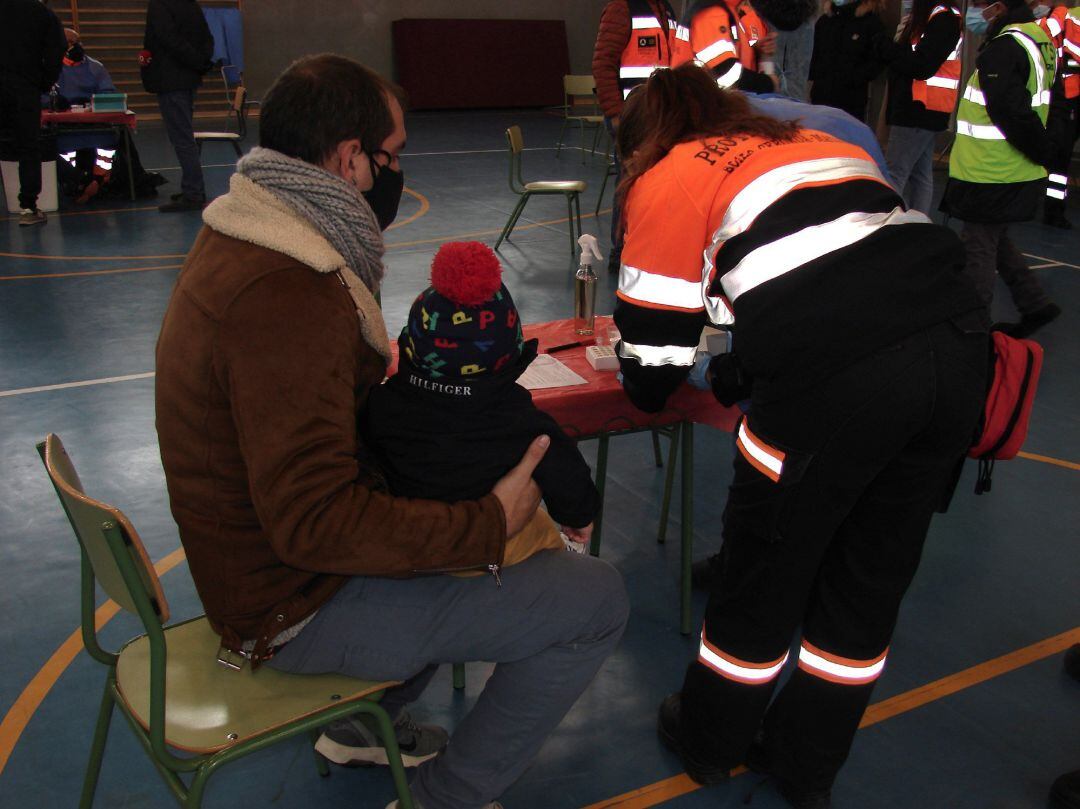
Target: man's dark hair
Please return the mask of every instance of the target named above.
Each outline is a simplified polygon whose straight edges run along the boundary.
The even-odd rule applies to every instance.
[[[401,100],[401,92],[397,87],[354,60],[330,53],[304,57],[291,64],[277,79],[267,93],[261,105],[259,135],[260,146],[318,165],[328,158],[342,141],[358,138],[364,150],[369,153],[378,148],[394,129],[387,96],[391,95]]]

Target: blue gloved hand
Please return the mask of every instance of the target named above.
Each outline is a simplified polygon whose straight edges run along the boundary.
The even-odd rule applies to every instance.
[[[689,374],[688,379],[689,384],[700,390],[711,390],[710,384],[706,377],[709,366],[713,358],[711,354],[701,353],[698,357],[694,365]]]

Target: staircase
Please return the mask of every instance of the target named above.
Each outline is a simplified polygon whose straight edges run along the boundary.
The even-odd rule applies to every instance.
[[[104,64],[119,91],[127,94],[128,107],[138,115],[140,121],[160,120],[156,96],[143,90],[136,57],[142,46],[148,0],[66,0],[52,6],[65,28],[73,28],[78,31],[86,53]],[[221,73],[215,69],[205,76],[196,98],[195,117],[226,119],[230,107]],[[205,5],[222,6],[239,6],[239,0],[215,0]]]

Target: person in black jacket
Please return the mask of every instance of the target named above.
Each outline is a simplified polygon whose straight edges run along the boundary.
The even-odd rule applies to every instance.
[[[885,156],[893,184],[902,194],[909,209],[930,213],[933,195],[933,155],[936,136],[947,128],[958,95],[962,22],[956,0],[914,0],[910,17],[900,32],[897,42],[882,41],[882,57],[889,65],[887,121],[891,125]],[[935,86],[925,83],[936,76],[939,80]],[[955,80],[956,86],[940,86]]]
[[[40,133],[40,94],[49,92],[59,76],[67,42],[61,25],[55,14],[37,0],[4,0],[0,5],[0,129],[12,131],[19,168],[19,204],[22,210],[19,220],[19,226],[44,224],[47,216],[37,208],[37,200],[42,188]]]
[[[832,0],[815,25],[814,44],[809,73],[812,84],[810,94],[812,103],[836,107],[865,123],[870,82],[882,71],[883,63],[878,59],[879,41],[885,37],[885,31],[879,15],[884,0],[862,0],[858,3],[847,0]]]
[[[995,324],[995,328],[1015,337],[1026,337],[1061,315],[1061,308],[1051,300],[1008,234],[1009,224],[1032,219],[1045,189],[1045,178],[1013,182],[973,182],[955,176],[962,144],[955,142],[950,158],[950,177],[939,209],[965,223],[961,235],[966,251],[966,272],[976,285],[988,311],[993,299],[996,272],[1005,282],[1021,318],[1018,322]],[[986,113],[1018,159],[1046,167],[1053,162],[1061,136],[1047,128],[1033,107],[1027,84],[1032,66],[1028,50],[1012,36],[998,36],[1007,25],[1034,22],[1032,11],[1023,0],[1005,0],[996,16],[989,20],[985,40],[976,62],[980,95],[984,97]],[[969,8],[969,20],[976,20],[981,11]],[[1060,94],[1054,93],[1050,105],[1056,104]]]
[[[210,66],[213,52],[213,39],[201,9],[195,0],[150,0],[147,11],[143,53],[140,57],[143,83],[147,91],[158,95],[159,106],[168,137],[176,153],[182,172],[181,193],[174,196],[171,202],[158,207],[163,213],[202,209],[207,201],[198,148],[194,138],[193,116],[196,91]]]
[[[532,475],[541,489],[550,516],[570,539],[582,546],[589,541],[600,502],[589,468],[575,445],[550,416],[535,407],[529,392],[516,381],[536,356],[537,340],[523,341],[519,316],[508,290],[501,282],[501,266],[491,249],[480,242],[451,242],[442,246],[432,262],[432,285],[417,297],[399,339],[399,371],[371,392],[360,427],[364,442],[372,450],[392,494],[451,502],[481,498],[518,460],[533,439],[545,433],[552,444]],[[540,549],[564,547],[549,519],[544,526],[533,526],[510,540],[523,548],[508,544],[504,567]]]

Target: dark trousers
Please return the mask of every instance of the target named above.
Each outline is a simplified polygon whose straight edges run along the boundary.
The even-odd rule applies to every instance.
[[[623,233],[621,219],[621,211],[620,198],[618,194],[618,187],[621,180],[622,172],[621,158],[615,145],[616,131],[611,119],[605,116],[604,123],[613,144],[612,150],[614,165],[614,174],[611,181],[613,186],[610,238],[611,242],[611,249],[609,257],[609,262],[613,261],[617,263],[621,254],[623,243]]]
[[[1071,99],[1064,109],[1055,106],[1051,108],[1051,115],[1054,120],[1048,121],[1048,131],[1055,131],[1061,139],[1058,143],[1058,149],[1053,161],[1048,168],[1050,174],[1044,205],[1044,213],[1065,213],[1067,189],[1071,160],[1075,142],[1080,135],[1080,127],[1077,119],[1080,106],[1080,99]]]
[[[761,727],[775,774],[807,789],[828,789],[845,760],[884,660],[903,596],[917,568],[931,517],[949,491],[957,465],[968,447],[983,400],[987,355],[986,317],[980,311],[915,334],[860,361],[804,393],[779,402],[753,403],[746,422],[757,441],[785,454],[777,482],[736,451],[734,476],[723,518],[722,565],[706,608],[700,656],[688,668],[682,692],[682,737],[700,760],[719,767],[736,766]],[[798,668],[770,706],[770,700],[786,655],[801,624]]]
[[[1035,272],[1030,269],[1026,260],[1011,240],[1008,231],[1009,223],[991,224],[964,222],[961,234],[965,249],[965,273],[974,284],[989,313],[992,304],[996,282],[996,275],[1000,275],[1008,288],[1017,310],[1023,315],[1036,311],[1050,303],[1050,299],[1044,290]]]
[[[193,117],[195,90],[176,90],[158,93],[158,102],[168,137],[176,153],[182,174],[181,183],[181,190],[185,197],[194,198],[205,198],[205,189],[199,151],[194,137]]]
[[[39,90],[32,85],[5,75],[0,82],[0,131],[10,132],[19,166],[19,204],[24,209],[35,209],[42,185],[41,166],[40,123],[41,107]]]

